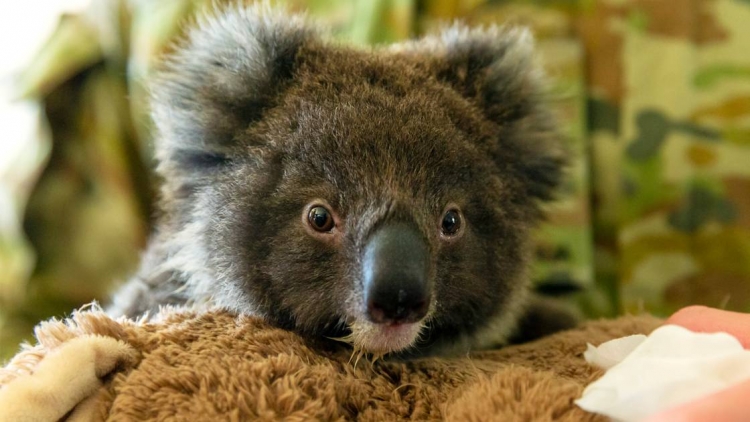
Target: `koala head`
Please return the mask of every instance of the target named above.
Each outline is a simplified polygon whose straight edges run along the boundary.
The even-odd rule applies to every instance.
[[[541,99],[540,73],[533,62],[531,38],[524,30],[497,28],[470,30],[456,25],[439,35],[385,48],[359,49],[328,41],[303,19],[260,8],[230,8],[200,22],[165,64],[153,88],[153,108],[160,173],[164,177],[162,234],[170,252],[166,265],[181,277],[195,301],[205,301],[237,311],[262,315],[273,323],[308,337],[343,337],[358,349],[381,354],[473,335],[497,321],[510,325],[524,299],[530,228],[540,219],[540,202],[550,198],[561,177],[564,155],[556,137],[553,122]]]

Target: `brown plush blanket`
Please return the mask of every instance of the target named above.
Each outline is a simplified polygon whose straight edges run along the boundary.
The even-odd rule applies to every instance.
[[[258,319],[215,312],[201,314],[167,311],[148,322],[114,321],[98,310],[85,310],[64,321],[49,321],[36,328],[36,346],[27,346],[0,371],[0,420],[11,420],[199,420],[404,420],[590,421],[607,419],[585,412],[572,404],[587,384],[601,375],[601,371],[589,366],[582,357],[587,342],[594,344],[633,333],[649,333],[662,321],[646,316],[589,322],[579,328],[524,345],[478,353],[458,359],[424,359],[405,363],[359,358],[346,349],[322,350],[307,345],[295,334],[271,328]]]

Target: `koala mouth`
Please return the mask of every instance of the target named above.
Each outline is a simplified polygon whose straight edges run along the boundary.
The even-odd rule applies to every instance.
[[[401,351],[415,345],[425,325],[423,322],[386,324],[378,324],[364,320],[354,322],[350,327],[351,333],[348,339],[355,349],[376,355],[386,354],[392,352]]]

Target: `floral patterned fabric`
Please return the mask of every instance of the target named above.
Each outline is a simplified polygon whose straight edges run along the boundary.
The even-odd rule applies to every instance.
[[[552,97],[574,159],[564,191],[550,210],[550,218],[539,231],[534,278],[541,293],[565,296],[572,307],[589,316],[607,316],[642,310],[664,315],[687,304],[697,303],[750,312],[750,53],[750,0],[538,0],[534,1],[442,0],[284,0],[291,10],[305,10],[331,27],[337,37],[360,45],[393,42],[434,31],[456,19],[475,25],[507,22],[531,26],[537,37],[540,53],[550,76]],[[29,194],[15,197],[17,208],[24,210],[23,231],[0,225],[0,356],[15,352],[17,342],[38,320],[63,313],[94,298],[102,298],[133,269],[150,230],[155,185],[144,84],[157,57],[167,50],[187,19],[212,2],[205,0],[94,0],[86,14],[63,17],[56,32],[18,83],[26,97],[38,99],[45,107],[48,138],[52,148],[45,166],[18,170]]]

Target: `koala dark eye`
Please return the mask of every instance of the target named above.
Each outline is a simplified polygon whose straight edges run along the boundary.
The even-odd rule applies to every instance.
[[[443,217],[441,226],[442,232],[445,236],[452,236],[456,235],[461,227],[462,222],[460,213],[456,209],[451,209],[446,212]]]
[[[308,217],[308,222],[311,227],[315,230],[319,232],[328,232],[333,228],[334,222],[333,218],[330,211],[326,208],[322,206],[314,206],[309,210]]]

